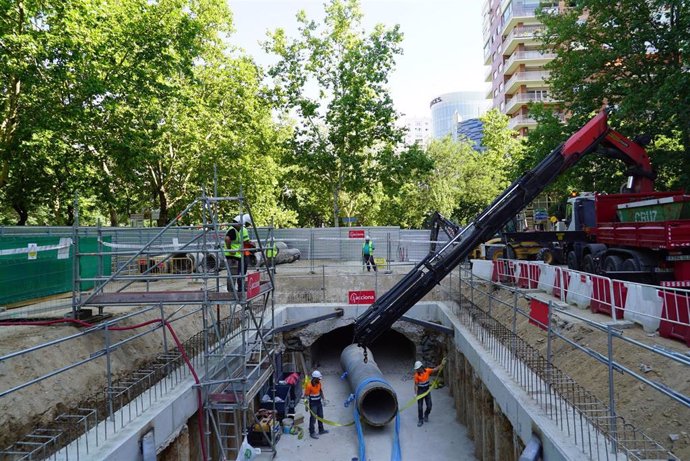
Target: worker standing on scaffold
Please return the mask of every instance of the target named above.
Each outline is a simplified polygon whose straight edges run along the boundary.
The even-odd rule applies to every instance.
[[[224,256],[225,254],[228,270],[228,277],[227,288],[228,292],[233,292],[233,278],[237,276],[237,288],[238,292],[242,292],[244,288],[244,278],[246,273],[249,260],[247,256],[248,252],[244,250],[245,246],[249,245],[250,240],[248,231],[245,226],[252,223],[249,214],[236,216],[225,236],[224,243]]]

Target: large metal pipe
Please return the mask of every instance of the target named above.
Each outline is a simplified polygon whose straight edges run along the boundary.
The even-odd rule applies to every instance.
[[[352,344],[344,349],[341,355],[341,365],[347,373],[347,378],[355,397],[355,404],[363,421],[372,426],[383,426],[392,420],[398,412],[398,405],[397,396],[391,385],[386,382],[372,355],[371,351],[367,349],[367,363],[364,362],[363,349],[356,344]]]

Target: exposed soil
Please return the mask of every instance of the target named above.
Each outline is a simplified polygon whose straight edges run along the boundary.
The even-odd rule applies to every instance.
[[[690,459],[690,410],[655,389],[628,375],[614,372],[615,408],[619,415],[682,459]],[[663,384],[685,395],[690,395],[690,371],[689,367],[614,337],[613,346],[613,356],[615,361],[650,380]],[[583,387],[607,404],[609,400],[608,367],[554,335],[552,346],[554,364],[573,378]],[[607,357],[608,342],[606,333],[568,315],[554,314],[552,324],[564,336]],[[546,357],[547,351],[547,332],[530,323],[528,318],[518,314],[516,325],[518,334]],[[491,315],[510,329],[513,321],[513,294],[506,290],[495,290],[487,286],[482,291],[490,291],[510,306],[505,306],[493,300],[490,304]],[[646,334],[639,326],[624,330],[624,336],[651,346],[657,345],[685,354],[689,349],[682,343]],[[606,316],[583,311],[572,306],[572,312],[603,323],[612,320]],[[489,312],[488,297],[475,290],[474,303]],[[517,303],[523,311],[529,312],[529,301],[521,296]]]
[[[14,442],[19,434],[25,434],[38,427],[50,426],[59,415],[85,403],[94,402],[89,408],[95,408],[95,402],[102,400],[104,389],[106,385],[106,358],[103,356],[75,368],[22,389],[0,399],[0,447],[5,447]],[[0,362],[0,392],[33,380],[40,376],[82,360],[103,349],[105,344],[103,330]],[[111,369],[115,380],[141,367],[163,350],[163,336],[159,329],[157,333],[144,335],[120,347],[111,354]],[[80,329],[73,326],[36,327],[32,326],[0,327],[0,356],[79,333]],[[200,313],[172,323],[182,342],[202,329]],[[122,321],[121,325],[131,325],[160,317],[160,310],[154,310]],[[111,344],[138,334],[141,330],[111,333]],[[185,307],[177,315],[192,311],[195,307]],[[178,308],[168,306],[166,316]],[[175,347],[168,334],[168,348]],[[117,316],[125,312],[121,309],[117,309]]]

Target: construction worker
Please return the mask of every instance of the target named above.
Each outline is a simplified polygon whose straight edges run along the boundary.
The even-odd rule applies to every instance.
[[[377,267],[374,258],[374,251],[375,247],[369,235],[366,235],[364,243],[362,249],[362,255],[368,272],[370,272],[372,266],[376,273],[377,271]]]
[[[266,264],[267,269],[272,271],[275,275],[275,259],[279,252],[279,250],[276,245],[275,241],[272,236],[267,242],[265,250],[265,255],[267,259]]]
[[[232,279],[240,275],[237,279],[237,291],[242,292],[244,288],[244,277],[246,273],[248,264],[247,251],[244,251],[244,247],[250,245],[249,233],[245,226],[251,223],[250,215],[246,214],[242,216],[239,215],[234,218],[233,222],[224,239],[224,256],[225,254],[228,270],[228,275],[227,290],[231,293],[233,284]]]
[[[324,429],[322,420],[318,420],[318,426],[319,430],[317,436],[315,429],[316,415],[323,420],[323,402],[324,396],[321,383],[322,375],[317,369],[312,373],[311,381],[306,384],[305,389],[305,406],[310,413],[309,428],[310,437],[314,439],[318,439],[320,435],[326,434],[330,431]]]
[[[428,418],[432,408],[432,403],[430,389],[432,373],[438,372],[445,362],[445,357],[439,366],[432,368],[425,368],[421,361],[416,361],[414,365],[414,385],[415,395],[419,396],[426,393],[424,397],[417,400],[418,408],[418,427],[422,426],[424,422],[428,422]],[[424,411],[424,401],[426,401],[426,411]]]

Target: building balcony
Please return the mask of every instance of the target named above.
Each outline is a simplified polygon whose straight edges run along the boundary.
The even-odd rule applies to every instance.
[[[550,97],[546,96],[532,94],[532,95],[524,93],[522,94],[518,94],[509,99],[506,99],[505,105],[504,112],[509,115],[515,113],[523,106],[533,102],[554,103],[558,101]]]
[[[516,51],[508,58],[504,65],[504,73],[509,75],[515,72],[521,64],[533,67],[542,67],[552,60],[557,56],[556,53],[543,53],[539,51]],[[492,74],[489,71],[489,76]]]
[[[503,41],[503,49],[502,53],[505,55],[510,55],[520,44],[527,45],[537,45],[540,43],[537,36],[539,31],[543,30],[543,25],[539,24],[535,25],[522,26],[513,28]]]
[[[485,80],[483,81],[490,83],[493,81],[493,70],[494,70],[492,65],[490,65],[485,73]]]
[[[537,126],[536,120],[524,115],[518,115],[518,116],[510,118],[508,122],[508,128],[514,130],[519,130],[525,128],[533,128]]]
[[[525,86],[529,88],[541,88],[548,86],[544,81],[549,78],[550,72],[546,71],[526,71],[513,74],[505,84],[505,88],[504,90],[506,95],[510,95],[516,93],[521,86]]]
[[[505,20],[502,30],[502,34],[504,35],[518,24],[520,23],[525,24],[540,24],[536,16],[536,7],[521,8],[517,7],[512,7],[510,14]]]

